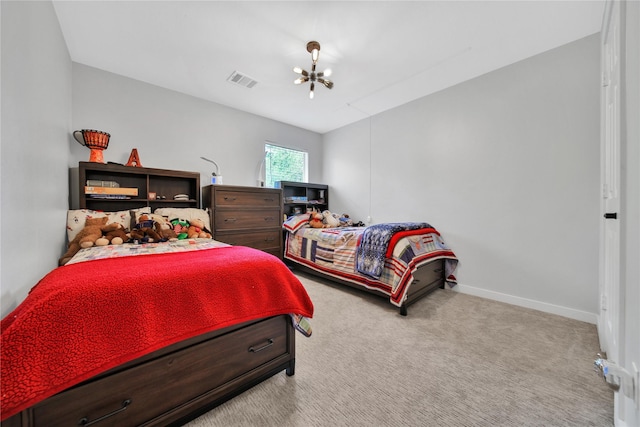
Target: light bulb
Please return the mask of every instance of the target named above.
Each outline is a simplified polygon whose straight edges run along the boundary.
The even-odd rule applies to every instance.
[[[332,73],[332,70],[330,69],[326,69],[323,74],[324,74],[325,77],[329,77]]]
[[[312,99],[314,98],[314,92],[312,89],[309,93],[309,98]]]
[[[315,63],[317,62],[319,55],[319,50],[317,49],[313,49],[311,53],[312,57],[312,62]]]
[[[300,74],[302,73],[302,69],[299,67],[297,66],[293,68],[293,72]]]

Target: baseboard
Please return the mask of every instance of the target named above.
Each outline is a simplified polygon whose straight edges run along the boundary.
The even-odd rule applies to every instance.
[[[462,293],[502,302],[514,305],[532,309],[573,319],[593,324],[597,324],[597,314],[590,313],[556,305],[528,299],[479,288],[467,285],[458,284],[451,289],[453,290]]]

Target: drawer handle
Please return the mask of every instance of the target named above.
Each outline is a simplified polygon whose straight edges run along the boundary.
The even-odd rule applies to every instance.
[[[227,201],[235,201],[236,199],[236,197],[224,196],[224,200]]]
[[[434,271],[435,273],[439,273],[443,272],[443,269],[441,268],[439,269],[435,269]]]
[[[236,222],[236,218],[225,218],[225,220],[223,221],[228,222]]]
[[[270,238],[265,238],[264,241],[266,242],[270,242],[275,240],[276,239],[272,237]]]
[[[256,353],[261,351],[273,345],[274,342],[273,339],[269,339],[267,344],[263,346],[258,348],[254,348],[253,346],[249,347],[248,351],[251,352]]]
[[[91,421],[84,417],[79,420],[78,425],[83,426],[89,426],[104,420],[108,418],[126,410],[128,406],[132,403],[132,399],[127,399],[122,402],[122,407],[102,416]]]
[[[275,200],[272,198],[264,198],[264,201],[269,202],[271,202]]]
[[[266,222],[268,221],[272,221],[273,219],[273,217],[271,216],[267,217],[264,217],[264,221]]]

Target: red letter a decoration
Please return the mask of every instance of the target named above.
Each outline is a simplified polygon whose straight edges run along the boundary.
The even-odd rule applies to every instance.
[[[126,162],[126,166],[141,167],[142,167],[137,150],[137,149],[133,148],[131,152],[130,156],[127,163]]]

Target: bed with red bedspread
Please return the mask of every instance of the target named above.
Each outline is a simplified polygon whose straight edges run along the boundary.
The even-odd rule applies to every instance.
[[[208,409],[282,370],[293,376],[295,357],[295,326],[313,316],[313,304],[301,283],[278,258],[251,248],[219,244],[207,239],[203,244],[193,241],[176,244],[177,252],[166,251],[167,243],[151,245],[142,257],[141,245],[122,245],[125,256],[116,256],[109,247],[93,248],[108,253],[100,258],[89,255],[91,248],[78,254],[88,259],[54,269],[32,288],[27,298],[1,321],[1,408],[3,425],[88,425],[99,419],[108,419],[110,425],[163,425],[183,421]],[[235,346],[242,354],[230,352]]]
[[[446,244],[439,231],[427,223],[388,223],[365,227],[312,228],[304,226],[298,227],[294,229],[288,228],[284,258],[307,271],[338,282],[386,296],[393,305],[400,307],[402,315],[406,315],[408,306],[435,289],[447,286],[452,287],[456,285],[455,271],[458,263],[456,255]]]

